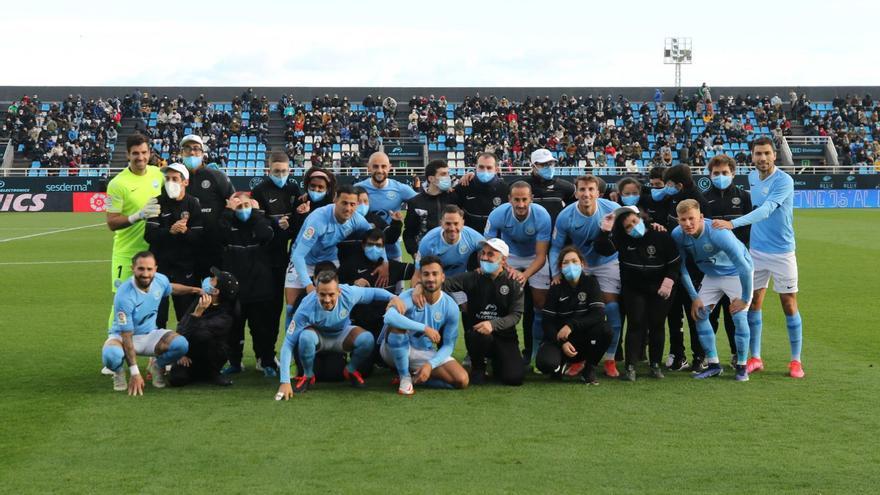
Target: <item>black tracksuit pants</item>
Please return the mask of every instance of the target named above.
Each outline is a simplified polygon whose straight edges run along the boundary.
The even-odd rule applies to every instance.
[[[555,340],[545,340],[541,345],[536,356],[536,367],[543,373],[548,375],[558,372],[563,364],[567,362],[574,362],[585,361],[591,365],[597,365],[601,360],[610,344],[612,336],[611,331],[606,322],[602,321],[592,326],[585,331],[579,331],[573,330],[569,337],[568,341],[572,343],[577,353],[576,357],[570,358],[563,353],[560,342]]]
[[[265,301],[242,302],[240,316],[234,324],[230,340],[229,362],[233,364],[240,363],[243,355],[244,341],[244,326],[248,325],[252,339],[253,350],[255,355],[264,367],[269,366],[275,367],[275,346],[277,337],[278,319],[272,320],[271,310],[274,304],[272,300],[263,300]]]
[[[467,349],[472,361],[472,368],[474,372],[481,373],[485,371],[485,363],[487,358],[491,358],[495,378],[505,385],[519,386],[524,382],[525,372],[522,360],[522,356],[517,337],[511,338],[499,337],[493,334],[486,335],[478,333],[469,327],[465,332],[465,341]]]
[[[640,359],[647,339],[649,347],[649,360],[651,364],[658,364],[662,362],[665,343],[665,324],[675,293],[671,295],[669,299],[664,299],[655,293],[623,287],[623,296],[626,300],[625,310],[626,314],[625,359],[627,365],[635,365]]]

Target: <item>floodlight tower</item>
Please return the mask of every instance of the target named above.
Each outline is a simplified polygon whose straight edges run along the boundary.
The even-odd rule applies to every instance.
[[[664,64],[669,65],[675,64],[675,88],[681,88],[681,64],[692,64],[692,39],[689,37],[666,37],[664,44]]]

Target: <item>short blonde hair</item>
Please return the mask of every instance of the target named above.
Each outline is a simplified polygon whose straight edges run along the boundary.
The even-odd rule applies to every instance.
[[[699,202],[693,199],[687,199],[678,203],[676,210],[677,215],[680,215],[690,210],[694,209],[700,212],[700,206]]]

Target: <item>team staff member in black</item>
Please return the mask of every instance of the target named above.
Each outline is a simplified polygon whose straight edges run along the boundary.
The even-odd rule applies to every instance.
[[[271,321],[271,312],[275,295],[272,285],[272,273],[267,249],[274,235],[272,227],[255,202],[246,193],[240,192],[233,195],[219,225],[221,229],[224,267],[237,278],[240,284],[239,297],[241,313],[234,326],[230,340],[229,367],[224,369],[225,374],[241,372],[243,368],[241,361],[243,351],[245,322],[250,329],[254,352],[262,367],[264,375],[274,378],[278,373],[275,357],[275,344],[273,328],[277,328],[278,320]]]
[[[456,200],[456,194],[451,191],[452,184],[447,163],[442,160],[432,160],[425,168],[427,187],[407,202],[407,214],[404,221],[403,241],[405,248],[410,255],[414,257],[418,250],[419,243],[424,235],[433,228],[440,226],[444,207],[448,204],[454,204]]]
[[[173,365],[168,377],[169,383],[173,386],[182,386],[195,381],[205,381],[222,386],[232,385],[232,381],[219,372],[227,359],[229,335],[236,320],[238,283],[232,274],[212,268],[212,276],[203,280],[203,295],[193,303],[181,320],[177,328],[178,333],[185,336],[190,345],[186,356]]]
[[[384,262],[382,256],[386,245],[383,232],[377,228],[367,232],[355,251],[350,251],[344,256],[340,256],[340,265],[338,273],[340,283],[362,287],[377,287],[377,276],[371,273]],[[377,339],[384,324],[384,315],[387,303],[381,302],[374,302],[369,304],[356,305],[351,312],[351,324],[369,330]],[[380,288],[393,292],[399,282],[411,279],[415,271],[414,264],[389,259],[389,276],[385,286]],[[372,365],[382,361],[379,357],[379,350],[377,345],[370,360],[365,361],[360,370],[363,376],[367,376],[372,370]]]
[[[355,186],[353,188],[358,198],[357,212],[364,216],[368,223],[381,232],[386,244],[398,243],[403,228],[402,211],[391,212],[387,217],[390,222],[386,221],[384,212],[369,209],[370,203],[369,193],[363,187]],[[362,250],[362,242],[366,233],[353,233],[337,245],[340,262],[344,258],[350,256],[357,256]],[[394,292],[393,288],[388,290]]]
[[[536,365],[542,373],[556,377],[561,376],[565,367],[570,364],[584,362],[584,367],[581,376],[585,383],[594,385],[599,384],[594,370],[610,344],[612,336],[610,328],[605,320],[604,307],[601,291],[595,277],[584,274],[586,260],[575,246],[567,246],[560,251],[557,273],[562,273],[564,280],[558,284],[551,286],[543,310],[543,321],[544,338],[536,357]]]
[[[210,267],[222,265],[222,249],[219,242],[220,236],[218,222],[224,211],[229,199],[235,191],[226,174],[221,171],[209,168],[203,159],[205,151],[203,142],[200,136],[193,134],[182,137],[180,143],[182,162],[190,170],[190,185],[188,192],[199,200],[202,209],[204,230],[201,247],[196,265],[196,277],[200,279],[209,275]]]
[[[195,272],[196,259],[203,231],[201,209],[199,200],[185,192],[188,185],[189,172],[181,163],[170,164],[165,170],[164,192],[158,199],[161,210],[159,217],[150,218],[146,221],[144,238],[150,245],[150,251],[154,254],[158,264],[158,271],[168,277],[171,282],[194,287],[199,285]],[[187,295],[172,295],[176,318],[179,322],[197,296]],[[168,299],[164,298],[158,309],[157,328],[167,328],[169,305]]]
[[[727,220],[731,221],[752,211],[750,192],[733,185],[733,181],[736,171],[736,161],[728,155],[721,154],[712,158],[707,165],[711,181],[711,187],[704,194],[709,207],[705,214],[706,218]],[[729,309],[730,300],[725,296],[717,304],[710,315],[710,319],[714,332],[718,330],[719,317],[722,311],[724,324],[732,357],[735,361],[736,352],[734,324]],[[750,238],[750,226],[746,225],[732,230],[734,235],[748,248]]]
[[[472,228],[478,232],[483,232],[490,212],[499,206],[506,200],[508,193],[508,185],[498,175],[497,157],[492,153],[485,152],[478,155],[475,168],[476,172],[467,174],[455,189],[455,203],[465,211],[465,225]]]
[[[271,269],[273,297],[269,320],[274,323],[271,340],[276,342],[278,334],[278,327],[284,302],[284,282],[289,259],[289,242],[296,233],[291,229],[294,213],[293,204],[300,195],[298,183],[289,180],[290,169],[288,156],[285,152],[276,150],[269,154],[269,175],[253,189],[251,196],[259,205],[272,227],[274,235],[271,242],[266,249]],[[259,370],[262,363],[257,363]]]
[[[640,196],[637,205],[646,221],[650,223],[657,223],[666,226],[669,213],[669,204],[671,200],[668,197],[665,190],[665,184],[663,176],[667,167],[661,166],[653,167],[649,172],[649,182],[646,187],[640,189]]]
[[[594,244],[596,251],[606,257],[618,252],[619,257],[622,293],[626,315],[627,329],[625,341],[625,353],[626,369],[621,379],[635,382],[636,376],[635,364],[639,361],[645,345],[645,339],[649,338],[649,359],[651,375],[656,378],[664,378],[661,368],[665,342],[665,330],[664,326],[680,272],[680,259],[677,247],[669,234],[646,227],[646,223],[640,216],[635,206],[625,206],[603,219],[600,235]]]
[[[688,325],[693,362],[689,367],[694,371],[702,371],[706,369],[704,352],[698,338],[696,330],[696,324],[691,315],[691,301],[686,290],[680,290],[675,292],[668,319],[670,338],[670,357],[666,364],[672,370],[686,370],[688,365],[685,353],[683,331],[685,318]],[[667,168],[664,172],[663,179],[665,183],[664,189],[667,201],[667,215],[664,225],[669,233],[678,225],[676,209],[679,203],[687,199],[695,199],[700,205],[701,211],[707,211],[708,205],[704,197],[693,181],[691,170],[688,165],[680,164]],[[699,287],[703,276],[692,260],[688,260],[688,269],[695,287]]]
[[[492,358],[494,377],[504,384],[517,386],[523,383],[525,373],[516,328],[523,311],[523,290],[521,285],[509,277],[506,264],[509,248],[502,239],[493,238],[483,242],[479,256],[481,268],[445,278],[443,289],[447,293],[462,291],[469,295],[464,318],[465,343],[473,364],[470,375],[471,384],[483,384],[486,379],[486,358]],[[421,306],[424,299],[419,291],[413,291],[414,302]]]

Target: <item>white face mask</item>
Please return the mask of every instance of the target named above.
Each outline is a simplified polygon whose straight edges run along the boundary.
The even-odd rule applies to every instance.
[[[170,198],[174,199],[178,198],[182,190],[182,184],[175,182],[166,181],[164,186],[167,193]]]

